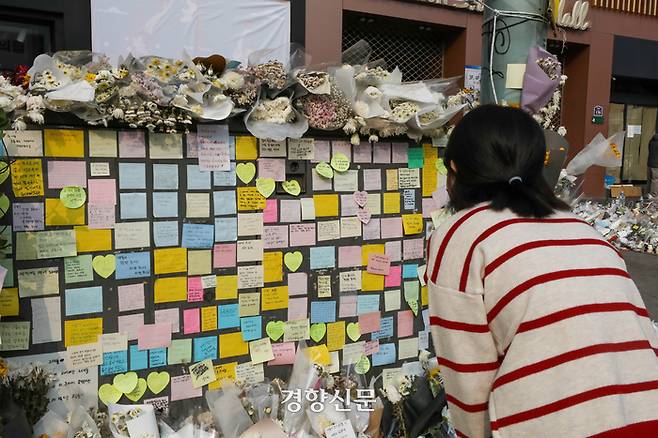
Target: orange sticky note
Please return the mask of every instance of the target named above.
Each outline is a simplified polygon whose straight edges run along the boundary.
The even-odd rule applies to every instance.
[[[281,282],[283,277],[283,273],[282,264],[283,257],[282,252],[265,252],[263,259],[264,281],[266,283],[277,282]]]
[[[257,139],[252,136],[236,136],[236,160],[255,160],[258,158],[258,154]]]
[[[80,130],[60,129],[44,129],[45,156],[50,157],[84,157],[84,131]]]
[[[237,275],[218,275],[216,284],[215,293],[215,300],[227,300],[236,299],[238,296],[238,279]]]
[[[183,276],[184,277],[176,277],[156,278],[154,285],[154,303],[162,303],[180,301],[187,301],[187,277]]]
[[[75,209],[70,209],[64,206],[64,205],[59,198],[47,198],[45,201],[45,223],[47,226],[68,225],[85,225],[85,206]]]
[[[93,343],[98,342],[98,336],[102,334],[103,330],[103,317],[95,318],[72,320],[67,320],[64,322],[65,338],[65,347]]]
[[[217,308],[218,307],[214,306],[201,307],[201,331],[203,332],[208,331],[212,331],[217,329]]]
[[[248,343],[243,340],[241,332],[234,332],[236,333],[220,334],[219,337],[219,358],[225,358],[246,355],[249,353]]]
[[[163,248],[163,249],[154,249],[154,274],[162,274],[183,272],[187,271],[187,248]]]
[[[280,309],[286,309],[288,306],[288,286],[275,286],[277,287],[262,288],[261,307],[263,311],[275,310]]]
[[[320,195],[314,195],[313,198],[314,201],[316,218],[321,217],[335,217],[339,215],[339,200],[338,195],[334,194],[322,194]]]
[[[86,226],[76,226],[75,229],[77,252],[91,252],[112,251],[112,230],[108,229],[90,229]]]

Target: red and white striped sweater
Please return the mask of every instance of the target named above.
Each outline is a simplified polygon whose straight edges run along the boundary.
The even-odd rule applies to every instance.
[[[431,330],[446,388],[451,416],[460,437],[583,437],[590,436],[631,437],[658,437],[658,337],[636,287],[630,278],[621,255],[589,225],[570,213],[562,212],[545,219],[520,218],[509,211],[496,212],[481,204],[453,216],[432,234],[428,247],[427,273]]]

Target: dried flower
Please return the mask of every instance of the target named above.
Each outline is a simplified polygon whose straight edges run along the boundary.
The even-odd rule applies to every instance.
[[[255,121],[262,121],[270,123],[283,124],[292,122],[295,118],[295,114],[292,107],[290,98],[281,96],[272,100],[266,99],[261,100],[251,113],[250,118]]]
[[[268,62],[249,67],[248,72],[270,88],[276,89],[280,89],[284,87],[286,82],[287,74],[285,67],[280,61],[270,60]]]

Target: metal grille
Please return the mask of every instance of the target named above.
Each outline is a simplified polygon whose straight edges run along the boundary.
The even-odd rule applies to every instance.
[[[342,45],[344,51],[361,40],[365,40],[371,46],[372,52],[369,61],[383,60],[387,68],[391,69],[397,66],[403,72],[403,81],[410,81],[423,80],[442,77],[443,67],[443,42],[441,33],[430,25],[396,18],[349,13],[344,13]],[[351,59],[345,59],[344,62],[359,63],[363,60]]]

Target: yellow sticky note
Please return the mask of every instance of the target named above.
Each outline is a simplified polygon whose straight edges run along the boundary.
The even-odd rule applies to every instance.
[[[252,364],[260,364],[274,359],[274,356],[272,348],[271,341],[269,337],[264,338],[260,339],[249,342],[250,355]]]
[[[316,217],[334,217],[338,216],[339,212],[339,200],[338,195],[334,194],[323,194],[321,195],[314,195],[313,197],[315,208]]]
[[[256,292],[250,292],[248,293],[240,293],[238,298],[239,310],[239,317],[255,316],[259,315],[260,311],[260,293]]]
[[[178,277],[156,278],[154,285],[154,303],[162,303],[180,301],[187,301],[187,278],[183,276],[184,277]]]
[[[262,288],[262,298],[261,300],[262,310],[265,311],[281,309],[286,309],[288,306],[288,286],[275,286],[277,287]]]
[[[238,211],[263,210],[266,206],[266,198],[258,191],[256,187],[249,186],[247,187],[237,187],[237,207]]]
[[[45,213],[45,223],[47,226],[66,225],[85,225],[85,206],[75,209],[70,209],[64,206],[64,205],[59,198],[47,198],[45,201],[46,212]]]
[[[9,316],[19,316],[19,307],[18,288],[7,288],[0,291],[0,316],[4,317]]]
[[[228,363],[214,366],[215,374],[217,378],[215,381],[208,384],[208,389],[211,390],[221,389],[222,385],[222,381],[230,381],[232,382],[236,380],[236,372],[237,362],[232,362]]]
[[[428,164],[432,164],[436,168],[435,163],[438,158],[438,148],[431,146],[433,145],[425,142],[422,146],[423,150],[424,166],[425,168]]]
[[[364,270],[362,273],[361,286],[361,290],[365,292],[370,291],[382,291],[384,288],[384,276],[382,275],[372,274]]]
[[[522,64],[507,64],[506,84],[505,87],[509,89],[523,89],[523,82],[526,68],[526,64],[524,63]]]
[[[438,178],[438,173],[435,163],[428,164],[427,159],[423,168],[422,169],[422,197],[430,197],[437,188]]]
[[[50,157],[84,157],[84,131],[80,130],[56,129],[45,129],[44,132],[45,152],[45,156]]]
[[[187,271],[187,248],[163,248],[163,249],[154,249],[154,274],[162,274],[183,272]]]
[[[283,278],[283,274],[282,263],[283,257],[282,252],[265,252],[263,259],[264,281],[266,283],[277,282],[281,282]]]
[[[214,306],[201,307],[201,329],[203,332],[208,331],[212,331],[217,329],[217,320],[218,322],[217,313],[217,308],[218,307]]]
[[[427,306],[428,304],[428,287],[426,286],[422,286],[421,289],[421,305],[423,306]]]
[[[326,345],[322,343],[322,345],[313,346],[305,349],[305,352],[311,361],[312,362],[321,365],[329,365],[331,362],[331,357],[328,349]]]
[[[234,332],[236,333],[220,334],[219,337],[219,358],[225,358],[247,355],[249,352],[248,343],[243,340],[241,332]]]
[[[258,158],[258,154],[257,139],[252,136],[236,136],[236,160],[255,160]]]
[[[108,229],[90,229],[86,226],[78,226],[74,227],[76,239],[77,252],[93,252],[112,251],[112,230]]]
[[[387,191],[391,191],[398,190],[399,186],[398,177],[398,170],[396,169],[386,169],[386,189]]]
[[[238,279],[237,275],[218,275],[216,284],[215,293],[215,300],[230,300],[238,298]]]
[[[400,192],[387,192],[383,194],[383,214],[398,214],[400,211]]]
[[[103,330],[103,317],[98,318],[94,318],[74,320],[67,320],[64,322],[65,338],[65,347],[93,343],[98,342],[98,336],[102,334]]]
[[[385,244],[369,244],[362,246],[362,265],[367,266],[368,264],[369,254],[385,254]]]
[[[327,347],[329,351],[341,350],[345,344],[345,321],[336,321],[338,322],[328,323],[327,326]]]
[[[211,250],[190,250],[187,252],[188,258],[188,273],[190,276],[195,275],[205,275],[211,273],[212,259],[212,254]]]
[[[12,187],[15,197],[21,197],[44,196],[44,191],[42,165],[41,159],[18,159],[13,161],[11,165],[11,171]]]
[[[423,232],[423,221],[422,214],[403,214],[402,217],[404,233],[405,235],[409,235],[418,234]]]

